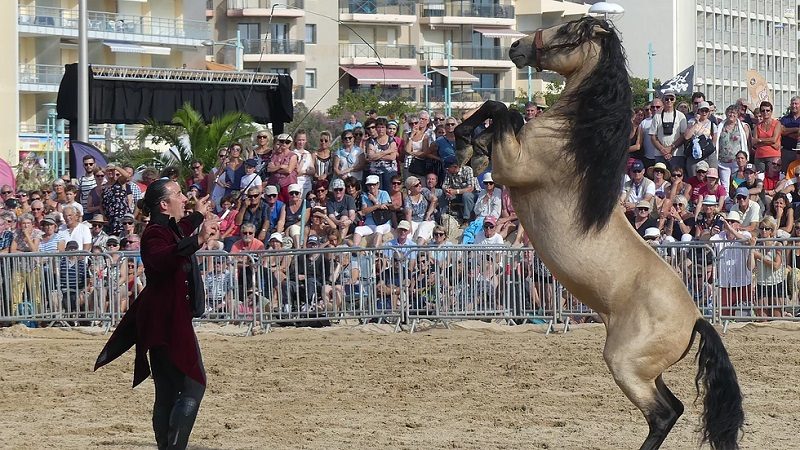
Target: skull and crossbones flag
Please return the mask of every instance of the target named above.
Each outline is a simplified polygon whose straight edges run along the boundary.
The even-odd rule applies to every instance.
[[[692,65],[687,68],[676,75],[672,78],[662,83],[658,89],[659,95],[665,90],[671,90],[678,95],[691,95],[694,84],[694,65]]]

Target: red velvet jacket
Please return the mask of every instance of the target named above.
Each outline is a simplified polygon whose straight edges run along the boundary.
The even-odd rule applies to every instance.
[[[193,213],[177,222],[162,214],[154,213],[141,238],[141,254],[147,282],[145,287],[125,314],[96,361],[95,370],[109,363],[124,353],[135,344],[136,352],[133,384],[134,388],[151,374],[146,352],[152,348],[164,346],[172,363],[186,375],[204,385],[206,381],[196,337],[193,328],[189,297],[192,269],[190,257],[199,249],[197,236],[189,236],[204,221],[201,213]]]

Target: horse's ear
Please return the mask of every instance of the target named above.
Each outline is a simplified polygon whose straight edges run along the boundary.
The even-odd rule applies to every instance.
[[[610,31],[604,28],[599,25],[594,25],[593,28],[593,33],[595,36],[604,37],[610,34]]]

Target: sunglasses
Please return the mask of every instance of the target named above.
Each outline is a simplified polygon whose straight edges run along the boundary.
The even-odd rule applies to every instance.
[[[320,142],[329,142],[329,139],[325,138],[322,138],[321,137]]]
[[[221,154],[217,157],[222,158],[226,158],[227,156],[227,154]]]
[[[484,181],[484,184],[489,185],[493,185],[496,184],[492,181]]]
[[[495,225],[490,224],[486,224],[485,223],[484,228],[489,229],[494,229],[495,227]]]
[[[290,192],[289,195],[292,196],[299,196],[302,194],[299,192]]]
[[[637,207],[636,209],[641,212],[642,211],[647,211],[651,210],[649,208],[641,207]]]
[[[761,114],[762,113],[770,112],[773,110],[769,109],[762,109],[764,108],[760,109]]]
[[[436,232],[432,234],[435,236],[440,237],[445,236],[445,234],[440,232]]]
[[[416,184],[412,187],[417,188],[421,187],[421,183],[418,183]]]
[[[660,109],[664,107],[661,106],[652,106],[648,109],[654,110],[652,109]]]
[[[247,197],[251,199],[256,199],[260,197],[260,195],[258,194],[248,194]]]
[[[253,235],[256,233],[252,231],[243,231],[242,230],[241,235]]]
[[[355,138],[352,136],[346,136],[342,139],[345,140],[351,140]]]
[[[398,181],[395,181],[390,184],[394,185],[401,185],[402,183]]]
[[[354,136],[359,138],[363,137],[363,133],[355,133]]]
[[[414,121],[409,123],[413,126],[418,125],[419,121]]]
[[[443,121],[446,120],[442,117],[436,117],[435,116],[434,121]]]
[[[326,188],[320,188],[316,189],[316,192],[325,192],[326,190]],[[335,188],[334,190],[336,190]]]
[[[278,143],[284,144],[288,144],[292,142],[291,140],[278,140]]]
[[[257,136],[257,139],[265,139],[269,136]]]
[[[774,229],[771,227],[766,227],[763,226],[759,227],[759,230],[766,231],[771,231]]]
[[[661,99],[666,102],[674,102],[675,100],[675,98],[672,98],[669,97]]]
[[[82,165],[87,166],[92,166],[95,164],[93,163],[85,163]]]
[[[737,195],[736,198],[739,199],[747,199],[748,197],[749,196],[741,195]]]
[[[333,190],[336,192],[340,192],[344,191],[344,188],[334,188]]]
[[[445,123],[445,126],[455,126],[458,124],[454,123]]]
[[[8,195],[13,193],[13,191],[3,191],[1,192],[0,193],[0,194],[4,195]]]
[[[684,175],[681,173],[671,173],[671,176],[674,177],[681,177]]]
[[[133,225],[134,223],[133,221],[129,220],[121,222],[125,225]]]
[[[270,198],[276,198],[277,196],[277,194],[268,194],[267,197]]]
[[[120,245],[119,243],[111,242],[107,242],[106,245],[108,247],[119,247]],[[134,266],[128,266],[131,268]]]

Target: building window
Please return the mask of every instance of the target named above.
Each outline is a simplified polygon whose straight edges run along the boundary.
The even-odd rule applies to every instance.
[[[305,44],[317,44],[317,33],[316,24],[305,24]]]
[[[317,88],[317,73],[316,69],[305,69],[305,82],[304,86],[307,88]]]

